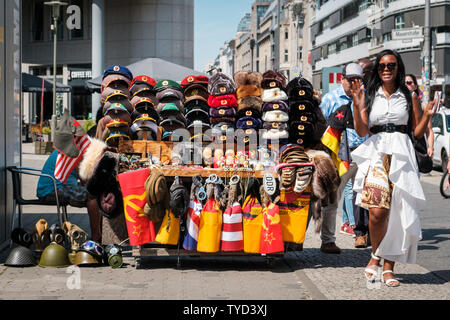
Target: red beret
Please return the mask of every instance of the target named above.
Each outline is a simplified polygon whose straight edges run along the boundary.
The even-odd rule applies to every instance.
[[[189,75],[181,81],[181,85],[183,89],[184,88],[191,85],[192,84],[200,84],[207,85],[209,80],[210,79],[206,76],[200,75],[194,76],[196,75]]]

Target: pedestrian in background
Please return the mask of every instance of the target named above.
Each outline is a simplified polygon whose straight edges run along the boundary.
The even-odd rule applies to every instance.
[[[419,91],[417,79],[414,74],[407,74],[405,77],[405,84],[412,94],[412,98],[418,100],[419,106],[422,106],[420,90]],[[432,125],[431,120],[430,118],[426,131],[427,149],[427,153],[429,157],[433,158],[434,152],[434,134],[432,130]],[[419,109],[422,110],[422,108]]]
[[[341,197],[344,193],[343,202],[342,224],[340,232],[354,236],[353,228],[355,225],[352,201],[353,197],[352,180],[356,173],[357,169],[355,164],[351,163],[348,170],[341,178],[341,183],[337,191],[337,199],[334,203],[322,208],[323,216],[321,235],[322,242],[321,251],[325,253],[340,253],[340,248],[335,245],[335,231],[337,207]],[[357,63],[349,63],[343,69],[343,75],[341,83],[338,88],[324,95],[320,107],[325,118],[328,119],[332,113],[336,111],[339,107],[352,103],[352,97],[351,86],[352,82],[358,79],[362,81],[363,75],[362,69]],[[346,128],[348,147],[350,151],[354,150],[359,144],[365,141],[366,137],[363,138],[359,137],[355,130],[350,128]]]
[[[355,242],[354,244],[355,248],[365,248],[370,245],[369,230],[369,211],[366,209],[356,205],[356,197],[357,193],[353,191],[353,184],[356,171],[354,176],[353,174],[352,185],[352,189],[353,195],[352,202],[354,219],[355,223],[355,227],[353,230],[355,234]],[[372,74],[373,63],[370,59],[366,57],[359,60],[358,63],[361,66],[363,74],[363,89],[364,91]],[[356,165],[353,161],[353,163],[356,168]]]
[[[366,136],[370,131],[373,135],[352,152],[352,157],[359,167],[355,178],[354,189],[357,193],[356,204],[369,209],[369,228],[372,247],[371,259],[364,271],[365,277],[371,281],[376,279],[381,259],[384,259],[382,281],[391,288],[400,285],[393,272],[395,262],[416,264],[417,245],[421,237],[421,227],[418,213],[425,205],[426,200],[419,179],[419,173],[413,145],[408,135],[410,131],[417,138],[422,138],[431,115],[433,102],[428,104],[421,119],[421,111],[417,99],[412,99],[411,94],[405,84],[405,67],[399,54],[391,50],[384,50],[377,55],[372,75],[364,92],[361,88],[361,81],[355,81],[351,87],[354,100],[354,127],[359,136]]]

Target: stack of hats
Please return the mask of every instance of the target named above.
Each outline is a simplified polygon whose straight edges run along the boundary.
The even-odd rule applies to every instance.
[[[211,128],[209,116],[210,108],[207,103],[209,97],[208,88],[208,84],[209,78],[201,75],[198,76],[190,75],[182,80],[181,85],[184,91],[184,112],[187,124],[187,128],[190,132],[191,136],[191,140],[201,140],[205,140],[204,132]]]
[[[286,89],[289,99],[289,142],[297,144],[305,148],[309,148],[319,143],[323,133],[322,123],[324,119],[318,102],[314,95],[313,85],[307,80],[301,77],[297,77],[290,81],[287,86]]]
[[[156,109],[159,114],[161,120],[160,125],[163,131],[161,140],[166,141],[170,140],[173,133],[176,129],[186,128],[186,120],[184,116],[184,98],[183,89],[180,84],[172,80],[161,80],[155,85],[154,90],[156,91],[157,107]]]
[[[156,110],[156,97],[154,89],[156,82],[153,78],[145,75],[139,75],[133,79],[129,87],[131,98],[131,102],[133,109],[131,116],[132,125],[131,128],[133,140],[141,140],[145,138],[147,140],[156,140],[158,133],[159,116]]]
[[[101,87],[101,101],[103,114],[103,118],[99,122],[96,137],[106,142],[108,146],[117,147],[120,138],[131,139],[131,133],[130,129],[131,121],[131,113],[133,110],[130,100],[129,86],[133,78],[132,74],[128,68],[119,65],[115,65],[106,69],[103,76]]]
[[[238,119],[236,124],[236,128],[244,130],[246,134],[252,134],[253,130],[257,131],[262,128],[262,122],[260,118],[262,102],[261,96],[263,92],[261,85],[262,79],[262,75],[258,72],[246,72],[242,71],[235,74],[234,78],[237,89],[238,109]],[[248,137],[245,137],[244,143],[250,142],[249,141]]]
[[[218,72],[209,79],[208,86],[209,95],[208,100],[208,104],[210,107],[210,122],[213,127],[213,131],[214,135],[219,135],[223,141],[228,130],[235,130],[237,100],[236,93],[236,86],[233,80],[224,74],[219,72]]]
[[[285,145],[288,141],[289,133],[288,129],[289,113],[288,97],[285,92],[286,82],[286,78],[280,73],[272,70],[268,70],[263,75],[263,79],[261,84],[263,89],[262,99],[264,103],[262,107],[263,117],[262,115],[263,127],[266,130],[263,134],[263,139],[267,139],[270,144],[274,140],[279,142],[280,145]]]

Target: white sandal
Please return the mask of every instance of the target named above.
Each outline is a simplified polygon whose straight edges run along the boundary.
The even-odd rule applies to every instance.
[[[375,265],[369,266],[364,269],[364,274],[367,280],[372,281],[376,280],[377,274],[378,276],[378,271],[381,266],[382,265],[379,264]],[[371,252],[371,257],[375,260],[379,261],[382,259],[372,253]],[[371,274],[371,276],[367,276],[367,273]]]
[[[382,272],[382,277],[381,281],[387,286],[390,287],[397,287],[401,284],[400,283],[397,279],[393,278],[387,279],[385,282],[384,278],[384,274],[389,273],[393,273],[393,270],[386,270]],[[390,283],[392,283],[395,282],[398,284],[390,285]]]

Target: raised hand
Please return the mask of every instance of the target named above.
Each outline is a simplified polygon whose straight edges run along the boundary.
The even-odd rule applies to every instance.
[[[351,91],[353,99],[356,105],[357,105],[360,107],[363,105],[364,101],[364,87],[361,80],[360,79],[356,79],[352,81],[351,86]]]

